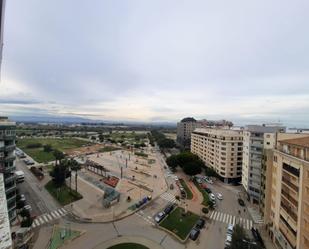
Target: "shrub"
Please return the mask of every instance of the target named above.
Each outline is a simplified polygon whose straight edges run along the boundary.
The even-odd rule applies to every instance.
[[[43,145],[40,143],[30,143],[32,144],[28,144],[26,147],[30,149],[41,148]]]
[[[203,209],[202,207],[202,211],[204,214],[208,214],[209,212],[208,208],[204,207]]]

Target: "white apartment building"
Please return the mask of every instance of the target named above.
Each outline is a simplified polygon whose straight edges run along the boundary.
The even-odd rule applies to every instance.
[[[242,184],[246,191],[251,201],[255,203],[259,203],[260,199],[262,174],[262,163],[263,153],[264,149],[272,149],[275,147],[276,139],[276,133],[285,131],[285,127],[279,126],[253,125],[247,125],[243,133],[243,149],[242,180]]]
[[[238,130],[211,128],[197,128],[192,132],[191,137],[191,152],[199,156],[203,160],[207,167],[209,167],[215,170],[223,181],[228,182],[236,182],[240,181],[242,172],[242,159],[243,137],[242,130]]]

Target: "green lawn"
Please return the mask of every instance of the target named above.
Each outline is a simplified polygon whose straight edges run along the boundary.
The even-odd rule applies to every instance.
[[[188,211],[186,215],[184,216],[182,215],[185,209],[178,207],[165,219],[159,225],[169,230],[175,234],[179,237],[184,240],[188,235],[193,227],[194,227],[196,223],[199,218],[199,216],[195,214]]]
[[[191,200],[193,197],[193,195],[191,191],[184,180],[182,179],[180,179],[180,182],[183,187],[184,188],[187,195],[187,199]]]
[[[99,152],[109,152],[119,150],[121,150],[121,148],[109,146],[105,146],[107,147],[104,147],[100,149],[99,148]]]
[[[45,186],[46,190],[62,205],[66,205],[83,198],[82,195],[77,192],[76,192],[65,185],[63,186],[58,190],[55,186],[53,181],[51,179]]]
[[[107,248],[108,249],[150,249],[147,247],[139,244],[133,243],[120,243],[122,244],[115,245],[111,247]]]
[[[72,138],[65,138],[61,139],[59,138],[55,139],[49,138],[24,138],[26,139],[21,139],[17,141],[17,146],[30,156],[36,161],[40,163],[44,163],[55,160],[55,159],[52,152],[46,152],[43,150],[43,146],[39,148],[28,148],[27,146],[30,144],[40,143],[40,144],[44,145],[48,144],[52,146],[53,149],[57,149],[63,152],[68,149],[77,148],[87,144],[87,142],[85,141],[80,140]]]
[[[49,244],[49,249],[56,249],[62,246],[67,240],[71,240],[76,237],[80,235],[80,233],[79,231],[75,231],[73,230],[69,231],[69,229],[67,229],[56,227],[53,232],[50,245]],[[65,234],[65,235],[63,240],[61,237],[61,232]],[[65,230],[65,233],[64,232]]]
[[[202,205],[207,206],[209,205],[209,201],[210,201],[208,193],[195,181],[194,182],[195,186],[197,187],[202,194],[203,196],[203,200]]]

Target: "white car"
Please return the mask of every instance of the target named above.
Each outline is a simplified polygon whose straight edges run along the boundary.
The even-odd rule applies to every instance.
[[[223,200],[223,195],[219,193],[217,193],[217,197],[219,200]]]
[[[225,241],[225,244],[227,247],[231,245],[232,239],[232,235],[229,234],[228,233]]]
[[[214,194],[212,193],[210,193],[209,196],[212,201],[216,201],[214,200],[216,199]]]
[[[158,223],[165,217],[165,213],[164,212],[160,212],[155,216],[154,220]]]

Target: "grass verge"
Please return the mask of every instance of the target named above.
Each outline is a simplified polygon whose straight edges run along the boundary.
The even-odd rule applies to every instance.
[[[184,189],[186,193],[187,199],[191,200],[193,197],[193,195],[191,191],[186,183],[183,179],[180,179],[180,182]]]
[[[99,152],[109,152],[119,150],[121,150],[121,148],[109,146],[105,146],[107,147],[104,147],[100,149],[99,148]]]
[[[65,185],[58,189],[56,187],[53,181],[51,179],[45,186],[46,190],[62,205],[66,205],[83,198],[83,196],[77,192],[76,192]]]
[[[195,181],[194,182],[195,186],[196,186],[203,196],[203,200],[202,205],[207,206],[205,207],[209,206],[209,203],[210,201],[208,193]]]
[[[68,229],[60,228],[61,227],[56,227],[53,232],[49,249],[56,249],[62,246],[66,241],[71,240],[80,235],[81,233],[78,231],[73,231],[75,230],[68,231]],[[61,232],[64,236],[62,240],[61,236]]]
[[[195,214],[188,211],[185,215],[183,215],[184,211],[184,209],[179,207],[177,207],[169,216],[160,223],[160,226],[164,227],[164,228],[169,230],[183,240],[187,237],[191,230],[195,225],[197,221],[199,218],[199,216]]]
[[[150,249],[147,247],[139,244],[133,243],[120,243],[122,244],[115,245],[108,248],[106,249]]]

